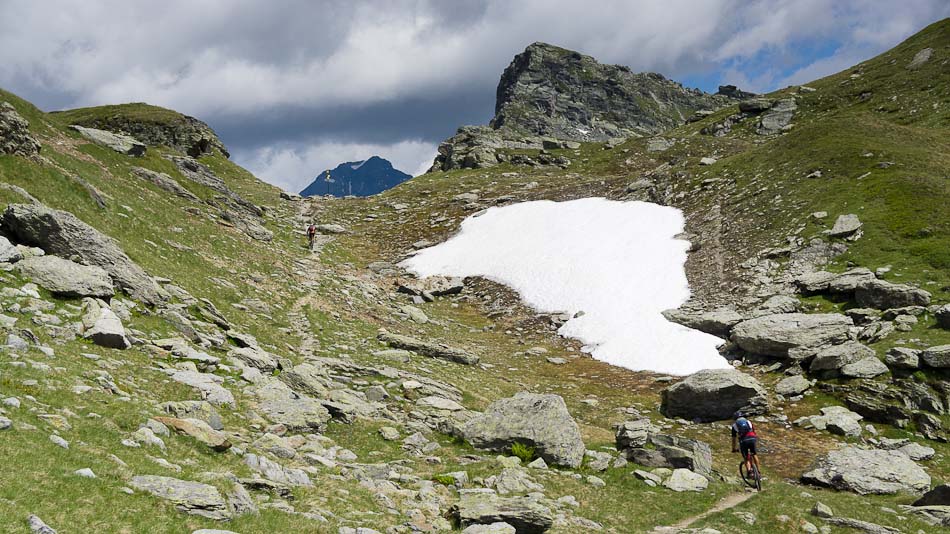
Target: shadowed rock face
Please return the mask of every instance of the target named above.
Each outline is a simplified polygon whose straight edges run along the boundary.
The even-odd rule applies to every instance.
[[[699,90],[689,89],[656,73],[633,73],[628,67],[598,63],[594,58],[545,43],[534,43],[516,56],[502,75],[496,93],[496,114],[490,125],[496,129],[504,127],[529,134],[576,140],[601,141],[614,137],[655,134],[682,123],[698,109],[716,109],[732,100],[728,96],[707,94]]]
[[[668,417],[680,417],[705,421],[712,421],[728,419],[738,410],[748,414],[759,414],[768,412],[768,401],[764,390],[761,385],[752,377],[733,369],[708,369],[692,374],[681,382],[663,390],[661,412]]]
[[[0,107],[0,154],[7,154],[23,156],[30,156],[36,154],[40,151],[41,145],[29,132],[29,122],[17,113],[14,107],[7,102],[1,102]]]

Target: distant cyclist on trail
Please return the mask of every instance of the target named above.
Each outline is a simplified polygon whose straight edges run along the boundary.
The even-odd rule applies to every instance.
[[[759,469],[759,464],[756,451],[757,437],[753,424],[740,411],[734,414],[735,421],[731,427],[732,447],[732,453],[740,452],[746,463],[746,470],[750,472],[753,463],[758,471]]]
[[[308,242],[308,246],[311,251],[313,250],[314,242],[317,229],[315,224],[311,223],[307,229]]]

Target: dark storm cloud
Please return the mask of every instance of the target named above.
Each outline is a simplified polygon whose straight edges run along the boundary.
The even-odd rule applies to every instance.
[[[203,118],[219,131],[237,160],[265,179],[289,189],[300,189],[318,171],[346,159],[362,159],[377,152],[408,172],[417,172],[434,153],[437,143],[465,123],[484,123],[492,113],[495,83],[512,56],[534,41],[547,41],[638,70],[651,70],[714,90],[717,83],[734,83],[756,92],[805,81],[837,71],[888,48],[934,20],[950,15],[950,5],[944,0],[906,0],[899,3],[881,0],[755,0],[653,0],[631,1],[507,0],[457,1],[394,0],[373,2],[292,0],[169,0],[164,3],[8,0],[0,4],[0,20],[11,21],[0,34],[0,84],[48,110],[142,100]]]

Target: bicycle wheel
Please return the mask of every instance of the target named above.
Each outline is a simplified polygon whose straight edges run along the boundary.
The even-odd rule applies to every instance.
[[[754,463],[752,466],[752,473],[754,481],[754,485],[757,491],[761,491],[762,485],[761,473]]]
[[[748,486],[752,488],[756,488],[756,485],[753,473],[748,472],[746,468],[746,464],[745,460],[741,460],[739,466],[739,473],[744,483]]]

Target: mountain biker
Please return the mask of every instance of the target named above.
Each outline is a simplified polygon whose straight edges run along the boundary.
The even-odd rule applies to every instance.
[[[757,436],[753,425],[741,411],[734,414],[735,421],[731,427],[732,447],[732,453],[740,452],[746,463],[746,469],[749,473],[753,464],[759,470],[759,464],[756,451]]]
[[[315,224],[311,223],[307,229],[308,243],[309,248],[312,250],[317,229]]]

